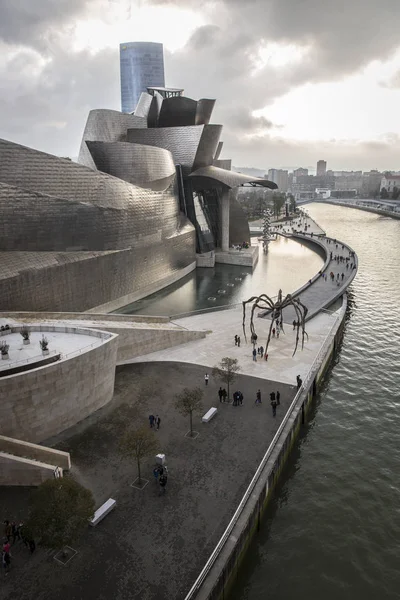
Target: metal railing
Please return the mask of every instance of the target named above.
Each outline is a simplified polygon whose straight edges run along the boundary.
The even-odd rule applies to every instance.
[[[224,546],[227,541],[259,479],[261,474],[270,458],[275,447],[301,396],[306,390],[311,379],[315,374],[319,361],[322,363],[327,349],[333,338],[336,333],[335,330],[341,317],[339,313],[332,325],[300,388],[297,392],[287,412],[271,442],[234,514],[226,529],[203,569],[185,598],[185,600],[193,600],[217,559]]]
[[[83,352],[91,348],[101,345],[103,338],[97,338],[100,342],[94,342],[77,350],[72,351],[68,353],[63,353],[57,350],[53,350],[49,351],[49,354],[43,355],[37,355],[18,361],[0,363],[0,371],[3,370],[29,364],[33,365],[38,362],[46,358],[53,356],[60,355],[60,360],[64,360],[68,358],[72,358],[73,356],[77,356]]]

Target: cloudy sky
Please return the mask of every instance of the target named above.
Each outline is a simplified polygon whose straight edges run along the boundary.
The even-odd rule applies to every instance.
[[[232,157],[235,165],[263,168],[309,166],[324,157],[332,169],[400,169],[400,4],[397,0],[145,0],[0,0],[0,137],[8,139],[62,156],[76,156],[88,110],[95,108],[120,108],[118,44],[130,41],[158,41],[164,43],[167,85],[184,87],[187,96],[218,98],[213,120],[224,124],[224,157]]]

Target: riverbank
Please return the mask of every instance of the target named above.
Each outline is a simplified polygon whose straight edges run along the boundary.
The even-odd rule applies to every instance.
[[[59,574],[51,556],[40,550],[29,567],[15,561],[19,578],[29,583],[20,597],[27,600],[33,589],[45,600],[58,596],[73,600],[93,594],[124,600],[139,597],[146,589],[146,598],[181,598],[201,570],[188,598],[218,597],[226,592],[254,531],[259,525],[261,517],[323,374],[337,346],[345,309],[343,305],[338,313],[321,312],[307,323],[308,338],[303,350],[299,347],[294,357],[295,333],[285,317],[285,333],[271,341],[268,361],[252,360],[252,345],[243,339],[240,349],[234,345],[234,334],[241,334],[242,313],[240,307],[218,313],[212,312],[178,320],[179,327],[207,331],[207,337],[178,347],[138,357],[133,365],[123,367],[124,379],[117,380],[114,413],[112,404],[64,435],[56,445],[71,452],[74,476],[94,491],[98,504],[111,495],[117,499],[117,509],[78,544],[79,560],[74,560]],[[150,482],[142,492],[130,488],[132,466],[118,462],[116,448],[119,436],[126,423],[146,419],[150,410],[163,415],[160,439],[166,453],[171,475],[166,498],[157,498],[156,505],[147,493],[155,494]],[[173,408],[173,396],[183,385],[204,387],[204,375],[224,356],[238,357],[241,373],[237,385],[241,385],[245,398],[245,407],[219,406],[216,402],[219,383],[211,381],[206,391],[207,408],[210,403],[221,410],[209,425],[201,424],[199,414],[195,421],[201,435],[195,439],[185,438],[185,423]],[[288,391],[279,418],[273,419],[268,401],[269,391],[281,388]],[[259,318],[256,325],[260,340],[266,339],[270,321]],[[253,405],[256,388],[263,389],[263,399],[268,402],[261,407]],[[20,518],[19,514],[7,512],[20,503],[10,500],[2,509],[7,517]],[[8,581],[0,597],[9,600],[13,597],[14,587]],[[303,386],[295,396],[294,386],[298,373],[303,378]],[[236,416],[236,409],[243,410],[240,420]],[[117,410],[119,403],[128,407]]]
[[[346,207],[364,211],[377,214],[384,216],[390,217],[394,219],[400,219],[400,212],[395,212],[394,207],[392,211],[388,206],[388,209],[376,208],[372,205],[361,204],[362,201],[366,203],[369,201],[355,200],[324,200],[322,201],[317,201],[320,203]]]

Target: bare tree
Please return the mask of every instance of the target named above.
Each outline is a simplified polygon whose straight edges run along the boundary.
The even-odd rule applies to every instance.
[[[33,494],[31,502],[30,513],[27,527],[35,536],[40,537],[40,543],[47,548],[61,549],[65,556],[65,546],[74,543],[87,528],[89,519],[93,517],[95,502],[91,491],[85,488],[69,476],[55,479],[50,479],[40,484]]]
[[[125,456],[136,459],[138,472],[138,483],[141,484],[141,460],[146,457],[156,454],[158,447],[158,441],[154,433],[154,432],[143,426],[137,429],[130,428],[126,430],[121,439],[119,445],[120,453]]]
[[[202,401],[203,395],[203,391],[197,387],[192,389],[188,388],[184,388],[183,391],[175,396],[175,406],[178,411],[184,416],[190,416],[190,436],[193,437],[193,431],[192,418],[194,412],[201,412],[203,409]]]
[[[213,377],[222,380],[227,386],[228,402],[230,398],[230,384],[233,383],[237,375],[241,368],[238,364],[238,361],[239,360],[227,357],[223,357],[219,365],[214,367],[212,373]]]

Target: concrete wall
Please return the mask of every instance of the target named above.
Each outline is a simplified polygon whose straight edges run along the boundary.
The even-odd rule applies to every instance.
[[[118,334],[118,343],[117,364],[121,364],[133,358],[153,352],[186,343],[195,340],[205,338],[207,334],[203,331],[191,331],[183,329],[136,329],[112,328],[106,327],[107,331]]]
[[[109,402],[112,398],[114,389],[115,369],[118,345],[118,338],[113,336],[102,344],[75,357],[47,366],[38,368],[26,373],[8,376],[0,379],[0,434],[25,440],[31,442],[40,442],[55,435],[80,421]]]
[[[54,466],[19,457],[13,456],[0,452],[0,485],[25,486],[37,486],[46,480],[54,477]]]
[[[0,452],[16,456],[22,458],[26,458],[48,464],[53,465],[53,468],[57,466],[69,470],[71,467],[70,453],[43,446],[4,436],[0,436]]]

